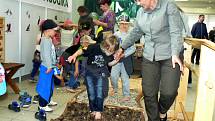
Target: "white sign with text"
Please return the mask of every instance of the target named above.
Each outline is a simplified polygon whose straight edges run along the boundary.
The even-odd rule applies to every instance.
[[[45,7],[56,10],[67,12],[71,12],[72,10],[72,0],[21,0],[21,2],[23,2],[39,6]]]

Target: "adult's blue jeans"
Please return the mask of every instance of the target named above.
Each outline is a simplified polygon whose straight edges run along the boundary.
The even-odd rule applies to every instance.
[[[91,76],[87,75],[86,78],[86,82],[88,97],[90,110],[93,112],[93,111],[102,112],[103,110],[103,105],[104,101],[103,94],[103,81],[104,81],[102,77],[102,76],[97,77],[95,76]]]
[[[113,88],[115,93],[119,92],[118,91],[118,85],[119,77],[121,77],[122,81],[123,96],[130,96],[130,85],[129,76],[126,71],[125,68],[124,63],[120,62],[120,63],[115,64],[117,65],[112,66],[111,75],[111,79]]]
[[[41,64],[41,62],[39,61],[33,61],[33,68],[31,72],[31,78],[34,79],[34,77],[38,71]]]
[[[75,89],[80,86],[80,81],[79,83],[78,78],[75,78],[74,75],[74,69],[75,71],[74,66],[73,64],[70,69],[70,81],[69,79],[68,85],[70,88]]]

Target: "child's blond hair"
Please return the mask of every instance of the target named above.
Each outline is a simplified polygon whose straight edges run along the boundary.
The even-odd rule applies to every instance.
[[[102,49],[104,49],[108,48],[112,46],[114,46],[114,51],[115,51],[119,48],[119,44],[118,39],[115,35],[111,34],[111,35],[106,36],[103,41],[102,41],[100,45]]]
[[[90,36],[86,35],[85,35],[80,38],[80,42],[89,42],[87,43],[92,44],[96,43],[96,41],[92,40]]]

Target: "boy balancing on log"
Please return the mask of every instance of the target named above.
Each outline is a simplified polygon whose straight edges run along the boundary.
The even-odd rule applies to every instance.
[[[113,59],[113,55],[115,51],[116,51],[118,46],[118,42],[116,36],[112,35],[105,37],[105,39],[99,44],[93,44],[86,47],[80,49],[74,54],[68,58],[69,63],[70,62],[75,62],[77,56],[82,55],[86,57],[88,57],[86,67],[86,75],[85,73],[86,84],[88,96],[90,110],[97,121],[98,120],[102,118],[101,113],[103,110],[104,97],[103,92],[103,84],[105,80],[108,80],[109,73],[107,65],[111,66],[117,63],[118,62],[114,60]],[[109,61],[113,60],[112,62]]]

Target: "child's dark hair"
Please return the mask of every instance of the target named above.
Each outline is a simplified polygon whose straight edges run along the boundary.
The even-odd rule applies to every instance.
[[[85,6],[79,6],[77,10],[79,13],[89,13],[88,7],[87,9]]]
[[[107,3],[109,7],[111,5],[112,1],[110,0],[98,0],[98,4],[101,5],[103,5]]]
[[[200,19],[200,17],[204,17],[206,15],[200,14],[199,17]]]

